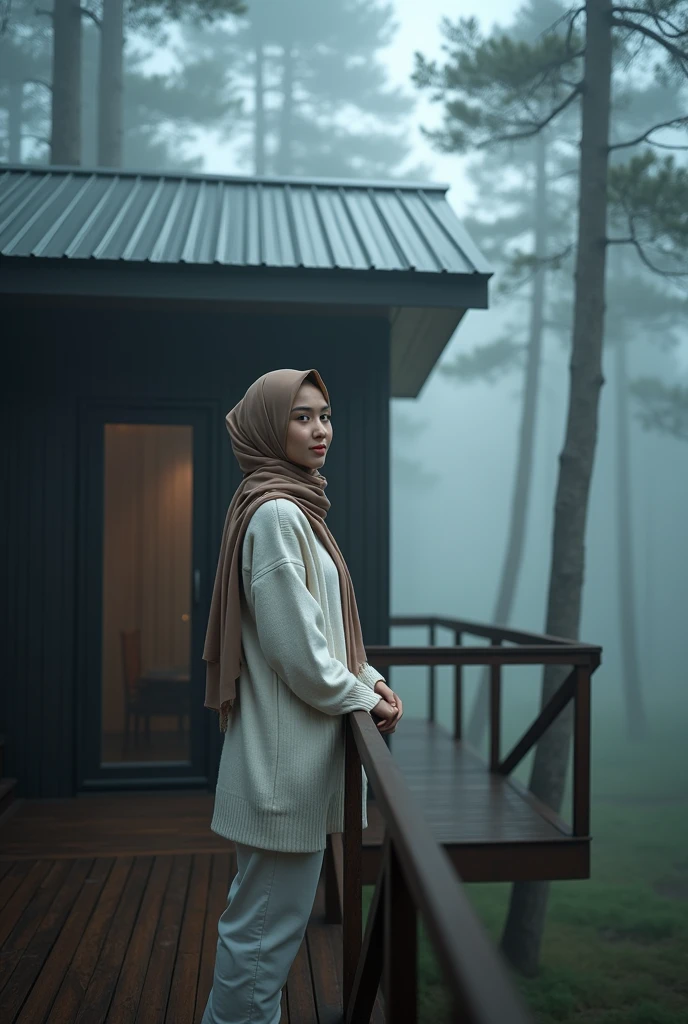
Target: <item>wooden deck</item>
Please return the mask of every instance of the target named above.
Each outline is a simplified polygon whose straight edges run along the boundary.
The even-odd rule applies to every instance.
[[[223,852],[92,855],[84,828],[77,825],[73,833],[82,836],[82,856],[67,852],[65,844],[59,844],[59,856],[25,857],[0,862],[0,1020],[5,1024],[62,1024],[107,1022],[147,1024],[198,1024],[201,1020],[213,976],[218,922],[235,869],[235,859],[225,842]],[[293,965],[282,998],[282,1024],[333,1024],[342,1020],[342,927],[324,923],[324,883],[322,879],[305,939]],[[158,829],[158,847],[168,842],[173,826]],[[378,1001],[372,1020],[381,1024],[385,1020]],[[134,803],[150,806],[150,797],[134,797]],[[93,848],[98,848],[104,837],[95,835]],[[125,847],[130,837],[120,836]]]
[[[588,878],[590,873],[589,854],[590,839],[573,836],[570,828],[556,815],[537,801],[515,780],[489,772],[483,760],[464,743],[456,742],[445,727],[417,719],[405,719],[398,731],[391,736],[390,748],[435,837],[444,847],[465,882]],[[380,813],[372,803],[369,808],[369,828],[363,831],[363,884],[373,884],[376,878],[384,829]]]
[[[457,743],[444,727],[416,719],[405,719],[401,728],[391,736],[391,750],[436,839],[443,844],[464,881],[509,881],[525,879],[565,879],[589,877],[589,837],[575,837],[560,819],[522,790],[516,781],[488,772],[483,761],[463,743]],[[86,849],[91,856],[148,856],[163,852],[171,854],[227,852],[228,844],[209,830],[213,804],[213,794],[176,791],[151,795],[130,793],[90,794],[71,800],[30,801],[22,805],[0,830],[0,859],[41,858],[47,849],[53,858],[82,856]],[[368,812],[369,826],[363,833],[363,884],[375,884],[384,829],[380,814],[372,801]]]
[[[69,800],[22,801],[0,822],[0,1020],[5,1024],[64,1024],[107,1021],[196,1023],[201,1020],[212,978],[218,922],[235,869],[232,845],[209,831],[214,795],[188,791],[90,794]],[[410,718],[391,738],[392,752],[436,839],[443,844],[464,881],[587,877],[589,873],[589,837],[574,837],[566,825],[509,779],[490,772],[470,747],[454,741],[446,728]],[[283,997],[282,1024],[333,1024],[342,1019],[342,928],[325,922],[323,878],[304,943],[293,966]],[[384,831],[380,813],[371,801],[368,829],[363,832],[363,883],[375,883]],[[381,1024],[385,1018],[378,998],[373,1020]]]

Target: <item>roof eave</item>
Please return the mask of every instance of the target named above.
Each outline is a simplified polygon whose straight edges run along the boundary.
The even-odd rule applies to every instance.
[[[468,308],[487,309],[489,273],[457,274],[432,274],[413,271],[372,271],[320,270],[305,268],[231,267],[215,265],[163,264],[25,257],[1,257],[0,262],[0,295],[135,299],[213,302],[261,303],[268,313],[270,305],[337,306],[387,308],[390,319],[390,396],[416,398]]]
[[[0,294],[42,294],[162,299],[169,298],[187,298],[201,301],[306,302],[316,305],[345,303],[394,307],[487,308],[489,273],[426,273],[412,270],[400,271],[296,268],[238,267],[215,264],[195,264],[89,260],[5,256],[0,259]]]

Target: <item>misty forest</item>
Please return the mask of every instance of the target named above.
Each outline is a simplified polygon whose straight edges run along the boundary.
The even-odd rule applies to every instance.
[[[568,8],[554,0],[466,0],[166,0],[0,0],[0,161],[11,164],[46,164],[177,172],[450,182],[449,198],[494,271],[488,311],[470,311],[417,398],[391,400],[391,614],[442,614],[600,644],[604,658],[592,684],[592,869],[589,881],[470,884],[466,891],[537,1020],[603,1024],[679,1024],[688,1020],[688,662],[683,644],[688,617],[688,8],[687,0],[601,0]],[[571,803],[571,709],[569,705],[514,774],[567,819]],[[551,665],[543,673],[512,666],[504,671],[502,742],[509,748],[562,681],[561,669]],[[487,749],[489,672],[466,668],[466,734],[478,748]],[[450,1020],[440,969],[421,934],[420,1019]],[[425,714],[425,676],[416,669],[395,667],[389,674],[410,718]],[[438,721],[451,719],[450,667],[438,669]],[[396,626],[390,644],[424,643],[423,631]],[[336,391],[332,391],[334,437],[337,442]]]

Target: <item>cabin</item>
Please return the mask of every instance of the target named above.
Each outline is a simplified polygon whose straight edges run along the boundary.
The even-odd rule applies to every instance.
[[[446,186],[418,183],[226,177],[7,165],[0,172],[0,300],[3,347],[3,684],[0,694],[0,946],[10,965],[0,981],[0,1020],[113,1019],[146,996],[161,1010],[156,1019],[200,1021],[212,974],[216,925],[232,874],[233,854],[208,828],[222,737],[215,714],[204,709],[203,642],[224,514],[240,478],[223,418],[257,376],[277,366],[317,367],[330,391],[336,440],[327,463],[329,523],[351,567],[370,662],[382,669],[415,664],[428,694],[428,718],[407,721],[387,746],[364,714],[347,716],[347,831],[331,841],[310,930],[284,993],[282,1021],[416,1021],[416,919],[425,918],[456,1006],[474,1024],[530,1020],[461,893],[460,881],[588,877],[590,678],[600,660],[599,648],[431,614],[414,620],[389,618],[389,398],[416,397],[467,309],[487,308],[489,268],[446,200]],[[570,826],[509,776],[561,709],[574,703],[574,808]],[[569,666],[561,689],[510,753],[500,751],[501,670],[507,664]],[[462,666],[490,666],[490,758],[485,764],[462,738]],[[435,721],[436,665],[454,665],[453,722]],[[390,646],[393,625],[417,626],[427,634],[421,647]],[[360,815],[360,764],[371,782],[370,826],[361,836]],[[362,884],[376,885],[363,936],[360,893]],[[449,630],[450,646],[437,646],[437,630]]]

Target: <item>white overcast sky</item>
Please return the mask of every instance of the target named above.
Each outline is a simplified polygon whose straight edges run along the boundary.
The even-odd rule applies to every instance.
[[[521,0],[462,0],[393,0],[399,27],[391,46],[382,54],[388,66],[391,82],[412,89],[409,78],[413,68],[413,55],[416,49],[431,57],[440,55],[441,40],[439,30],[440,21],[445,16],[454,19],[474,15],[478,17],[483,30],[488,30],[496,23],[507,24],[521,4]],[[432,167],[433,180],[446,182],[451,185],[450,199],[457,212],[461,212],[469,195],[469,187],[462,172],[460,159],[436,153],[421,136],[420,125],[430,126],[438,120],[439,110],[421,98],[415,109],[413,128],[414,151],[412,157]],[[204,133],[202,144],[205,162],[205,170],[211,173],[232,174],[242,170],[234,160],[232,141],[220,145],[212,136]]]

